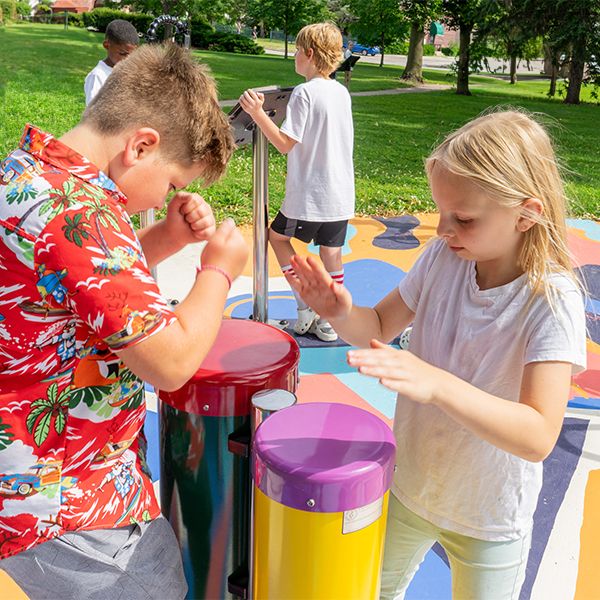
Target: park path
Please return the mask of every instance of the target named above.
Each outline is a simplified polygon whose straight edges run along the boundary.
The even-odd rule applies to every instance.
[[[446,90],[451,88],[453,86],[446,84],[425,84],[417,86],[398,88],[357,92],[351,92],[350,95],[354,97],[368,96],[389,95],[412,93],[421,93]],[[231,100],[223,100],[219,102],[220,107],[231,107],[236,105],[238,101],[236,98]]]

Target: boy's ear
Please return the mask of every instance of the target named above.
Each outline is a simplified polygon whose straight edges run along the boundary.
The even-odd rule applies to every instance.
[[[152,128],[148,127],[144,127],[136,130],[127,136],[126,143],[123,154],[123,159],[124,165],[128,167],[132,166],[138,162],[152,156],[156,156],[160,145],[160,136],[159,132]]]
[[[527,198],[522,204],[520,208],[521,210],[517,223],[517,229],[522,232],[528,231],[532,227],[539,221],[539,216],[543,214],[544,208],[542,202],[536,198]]]
[[[105,38],[103,41],[103,44],[102,44],[105,49],[108,50],[110,44],[109,40]]]

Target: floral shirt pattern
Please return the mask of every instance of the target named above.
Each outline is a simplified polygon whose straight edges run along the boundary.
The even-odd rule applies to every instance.
[[[48,134],[28,124],[18,149],[0,163],[0,558],[7,557],[71,530],[113,528],[156,517],[159,512],[145,460],[143,382],[123,365],[113,351],[127,347],[161,330],[175,319],[150,273],[125,207],[126,199],[114,183],[88,160]]]

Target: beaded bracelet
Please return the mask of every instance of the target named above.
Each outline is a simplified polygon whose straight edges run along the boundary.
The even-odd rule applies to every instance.
[[[198,274],[199,273],[204,270],[211,270],[219,273],[224,276],[228,284],[228,288],[231,289],[232,283],[232,279],[226,271],[219,267],[215,265],[209,264],[204,265],[196,266]]]

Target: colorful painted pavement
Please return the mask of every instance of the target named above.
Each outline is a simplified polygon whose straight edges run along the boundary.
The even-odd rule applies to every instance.
[[[533,539],[521,600],[566,600],[600,600],[600,478],[600,223],[581,220],[570,220],[569,241],[578,273],[587,285],[588,370],[576,377],[562,431],[556,448],[544,463],[544,484],[536,512]],[[437,215],[429,214],[389,218],[359,218],[352,221],[344,250],[345,280],[357,304],[373,305],[403,278],[421,250],[421,246],[435,234]],[[361,376],[346,365],[345,357],[348,347],[343,341],[327,346],[311,335],[297,338],[301,348],[299,400],[303,402],[334,400],[361,407],[374,413],[390,423],[394,413],[395,395],[372,380]],[[407,600],[450,600],[450,575],[444,551],[437,545],[428,555],[407,592]],[[269,318],[286,320],[293,324],[295,305],[293,296],[274,259],[269,257]],[[252,312],[250,264],[231,290],[225,315],[236,318],[247,318]],[[158,476],[158,436],[155,400],[150,393],[147,430],[150,446],[150,465],[154,474]],[[312,245],[301,245],[301,253],[318,253]],[[165,293],[171,293],[167,281],[164,285],[159,270],[159,282]],[[183,265],[181,260],[168,266],[173,280],[173,265]],[[188,290],[191,285],[192,271],[188,269]],[[171,297],[181,294],[180,286]]]

